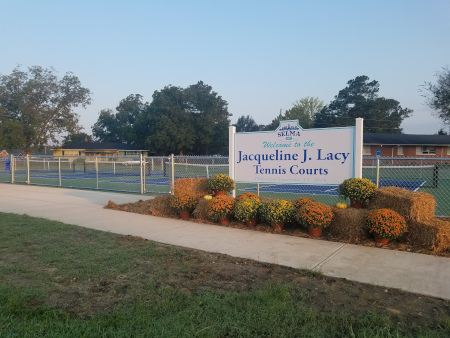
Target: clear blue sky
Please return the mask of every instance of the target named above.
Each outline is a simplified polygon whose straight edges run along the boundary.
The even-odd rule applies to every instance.
[[[363,74],[380,83],[380,95],[398,100],[402,106],[414,110],[413,117],[406,119],[402,125],[406,133],[421,134],[434,134],[443,126],[440,120],[432,116],[419,92],[420,85],[427,81],[435,81],[435,72],[450,64],[450,0],[394,0],[264,1],[226,0],[142,1],[130,0],[126,1],[0,0],[1,26],[0,74],[9,74],[18,63],[24,70],[30,66],[54,67],[61,76],[71,70],[92,93],[93,102],[87,109],[77,110],[86,132],[90,133],[101,109],[116,107],[121,100],[131,94],[141,94],[149,103],[153,92],[169,84],[185,87],[201,80],[208,84],[228,102],[233,124],[241,115],[251,115],[258,124],[268,124],[283,109],[290,109],[294,101],[306,96],[318,97],[327,104],[346,86],[347,81]]]

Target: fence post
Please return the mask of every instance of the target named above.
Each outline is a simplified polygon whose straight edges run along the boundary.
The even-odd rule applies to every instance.
[[[27,154],[26,157],[27,174],[27,184],[30,184],[30,170],[29,163],[30,165],[29,158],[29,154]]]
[[[380,162],[379,158],[377,158],[376,163],[376,185],[378,189],[379,187],[379,183],[380,165],[379,167]]]
[[[96,178],[96,187],[98,190],[99,186],[98,183],[99,183],[98,178],[98,157],[95,157],[95,162]]]
[[[11,164],[10,162],[11,168],[10,166],[11,172],[11,183],[15,183],[15,160],[14,155],[11,155]]]
[[[59,179],[59,185],[61,188],[62,183],[61,185],[61,157],[58,157],[58,163]]]
[[[143,157],[143,192],[146,193],[146,179],[147,171],[146,173],[147,167],[146,169],[147,165],[147,161],[145,157]]]
[[[144,193],[143,180],[143,163],[142,152],[140,155],[140,193],[142,194]]]
[[[174,184],[175,178],[174,167],[174,154],[171,154],[169,159],[171,170],[170,177],[170,181],[171,185],[170,187],[171,191],[171,195],[174,195]]]

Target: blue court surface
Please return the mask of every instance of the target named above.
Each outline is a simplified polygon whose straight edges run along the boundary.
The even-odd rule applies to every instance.
[[[168,186],[169,184],[169,178],[163,177],[159,178],[156,178],[146,179],[146,184],[149,185],[155,185]],[[139,179],[135,179],[115,180],[111,180],[108,182],[115,183],[121,183],[140,184],[140,179],[138,178]]]
[[[307,194],[316,195],[325,195],[338,196],[337,186],[309,185],[281,184],[279,185],[274,184],[260,186],[260,192],[277,193]],[[98,174],[98,178],[105,182],[125,184],[140,184],[139,172],[117,173],[107,173],[103,172]],[[414,191],[416,191],[427,182],[423,180],[385,180],[379,180],[379,187],[394,186]],[[62,180],[97,179],[96,173],[73,172],[64,172],[60,175]],[[169,186],[169,178],[158,175],[146,176],[146,185]],[[45,171],[32,171],[31,175],[36,178],[55,179],[59,178],[58,173]],[[257,186],[249,188],[238,189],[244,191],[257,191]],[[26,175],[26,171],[17,171],[15,175]],[[373,179],[372,182],[377,183]]]
[[[288,185],[279,185],[261,186],[259,190],[261,192],[284,193],[302,194],[323,195],[338,196],[337,186],[308,185],[298,185],[290,184]],[[392,180],[379,180],[380,187],[387,186],[394,186],[414,191],[417,191],[426,181],[414,181]],[[247,191],[257,191],[256,186],[251,188],[240,189],[242,190]]]

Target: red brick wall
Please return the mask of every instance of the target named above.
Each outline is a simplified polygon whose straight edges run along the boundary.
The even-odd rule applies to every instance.
[[[403,146],[403,155],[398,155],[398,146],[378,145],[371,145],[371,155],[362,155],[365,157],[376,157],[376,149],[382,149],[382,157],[412,157],[435,158],[450,158],[450,155],[448,155],[448,146],[436,146],[436,155],[416,154],[416,146],[406,146],[408,145]]]

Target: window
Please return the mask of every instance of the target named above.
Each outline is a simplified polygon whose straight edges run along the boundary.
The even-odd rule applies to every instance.
[[[450,155],[450,145],[447,149],[447,155]]]
[[[365,145],[363,145],[363,155],[371,155],[371,146]]]
[[[397,149],[397,155],[404,155],[404,151],[403,146],[398,146]]]
[[[126,151],[126,156],[131,156],[140,155],[140,152],[138,151]]]
[[[436,147],[432,146],[418,146],[416,149],[416,154],[419,155],[435,155],[436,153]]]

